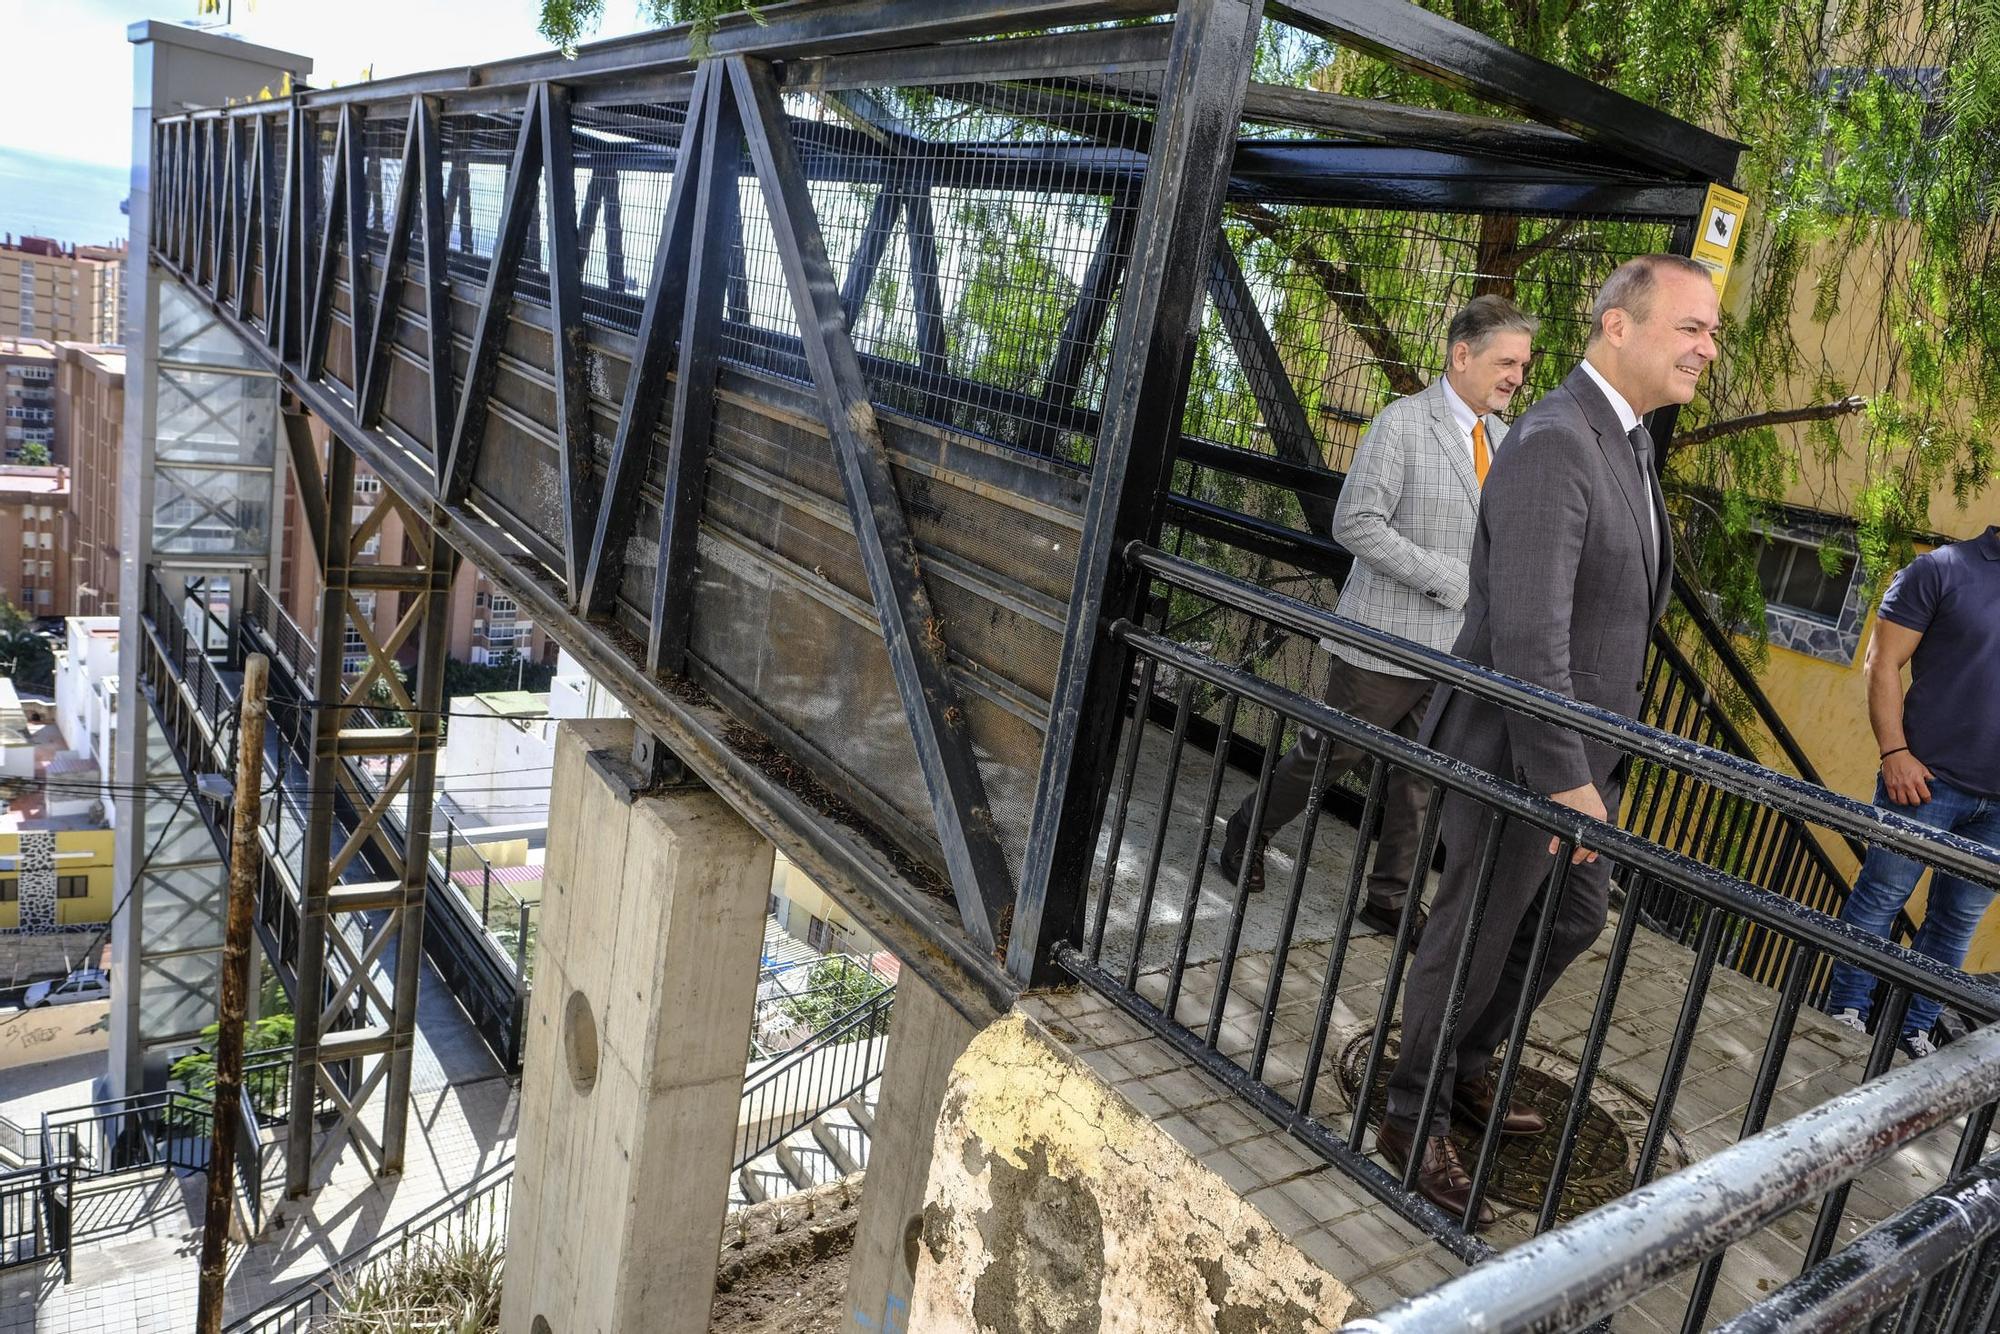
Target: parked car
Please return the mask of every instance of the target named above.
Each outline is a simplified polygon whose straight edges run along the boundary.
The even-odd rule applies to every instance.
[[[105,999],[110,995],[109,973],[101,969],[77,969],[61,980],[51,979],[36,983],[27,988],[20,1002],[21,1009],[32,1009],[47,1005],[58,1005]]]

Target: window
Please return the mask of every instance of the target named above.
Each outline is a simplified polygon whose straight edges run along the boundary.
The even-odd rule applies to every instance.
[[[355,477],[354,489],[357,495],[378,495],[382,490],[382,482],[379,476],[368,474],[362,474]]]
[[[0,877],[0,903],[17,902],[19,889],[18,877]]]
[[[1819,545],[1766,534],[1758,563],[1759,580],[1767,604],[1776,610],[1809,617],[1829,623],[1838,623],[1852,582],[1857,558],[1852,552],[1839,552],[1833,574],[1827,574],[1822,565]]]
[[[90,885],[89,876],[58,876],[56,898],[61,899],[82,899],[90,896]]]
[[[833,946],[833,932],[829,922],[813,915],[809,920],[807,935],[808,944],[823,953],[829,951]]]
[[[517,604],[511,596],[500,594],[495,594],[491,597],[489,605],[494,617],[511,617],[515,615],[518,609]]]

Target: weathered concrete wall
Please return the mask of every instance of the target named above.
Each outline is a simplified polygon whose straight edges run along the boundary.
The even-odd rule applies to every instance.
[[[1216,1331],[1220,1334],[1303,1334],[1339,1325],[1353,1302],[1348,1289],[1305,1257],[1229,1186],[1056,1043],[1036,1020],[1016,1012],[975,1037],[953,1069],[935,1140],[907,1330],[933,1334],[1171,1334],[1175,1331]]]

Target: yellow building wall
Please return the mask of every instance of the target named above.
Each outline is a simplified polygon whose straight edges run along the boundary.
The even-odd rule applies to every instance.
[[[1877,745],[1868,720],[1864,661],[1876,622],[1872,612],[1865,624],[1859,650],[1851,664],[1836,664],[1816,657],[1773,646],[1758,680],[1830,789],[1865,802],[1873,800],[1879,762]],[[1963,967],[1971,973],[2000,971],[2000,911],[1989,910],[1974,937]],[[1849,848],[1839,838],[1821,837],[1837,865],[1851,872],[1859,868]],[[1911,899],[1909,910],[1912,920],[1921,920],[1928,879]],[[2000,511],[2000,505],[1990,500],[1987,504]]]
[[[90,883],[87,897],[57,900],[58,925],[105,923],[110,919],[115,901],[114,868],[114,832],[109,830],[66,830],[56,832],[57,876],[88,876]],[[19,902],[0,903],[0,930],[17,928],[19,924]],[[17,857],[19,852],[19,834],[0,833],[0,857]]]

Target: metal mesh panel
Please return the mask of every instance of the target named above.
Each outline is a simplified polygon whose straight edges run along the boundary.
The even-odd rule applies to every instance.
[[[685,104],[636,104],[575,109],[572,119],[584,311],[587,319],[627,332],[637,328],[640,303],[651,277],[673,175],[679,165],[679,148],[687,110]]]
[[[842,281],[856,343],[877,402],[1023,449],[1086,465],[1108,348],[1111,281],[1130,249],[1129,229],[1108,227],[1116,201],[1135,199],[1144,179],[1140,151],[1150,132],[1149,113],[1070,80],[1032,87],[981,84],[853,89],[787,94],[785,106],[834,274]],[[806,377],[774,245],[757,191],[745,189],[739,276],[732,282],[725,356],[796,378]]]
[[[388,230],[393,219],[402,185],[402,163],[407,127],[406,118],[385,110],[363,120],[364,177],[366,184],[366,224],[371,253],[379,258],[385,253],[388,241]]]
[[[440,118],[440,150],[444,165],[445,209],[448,221],[447,240],[457,270],[483,277],[486,259],[490,257],[497,234],[506,180],[519,131],[521,112],[520,111],[446,115]],[[466,258],[479,262],[465,265]]]
[[[1594,291],[1617,264],[1633,255],[1667,248],[1667,225],[1616,219],[1413,213],[1334,207],[1280,198],[1227,207],[1224,234],[1239,263],[1246,291],[1277,353],[1277,368],[1239,351],[1212,291],[1197,338],[1183,429],[1192,437],[1344,473],[1373,415],[1394,398],[1415,392],[1443,370],[1449,319],[1473,296],[1492,291],[1510,296],[1541,321],[1531,371],[1508,416],[1516,415],[1568,375],[1582,355]],[[1301,693],[1316,695],[1324,678],[1324,659],[1244,615],[1177,593],[1168,613],[1174,635]],[[1163,539],[1170,550],[1245,579],[1330,608],[1338,603],[1339,581],[1325,568],[1287,563],[1170,522]],[[1176,469],[1176,493],[1303,534],[1312,528],[1295,490],[1183,459]],[[1279,412],[1278,374],[1288,381],[1311,435],[1302,439]],[[1237,736],[1261,738],[1269,718],[1247,703],[1236,715]],[[1203,711],[1213,721],[1220,703]]]

